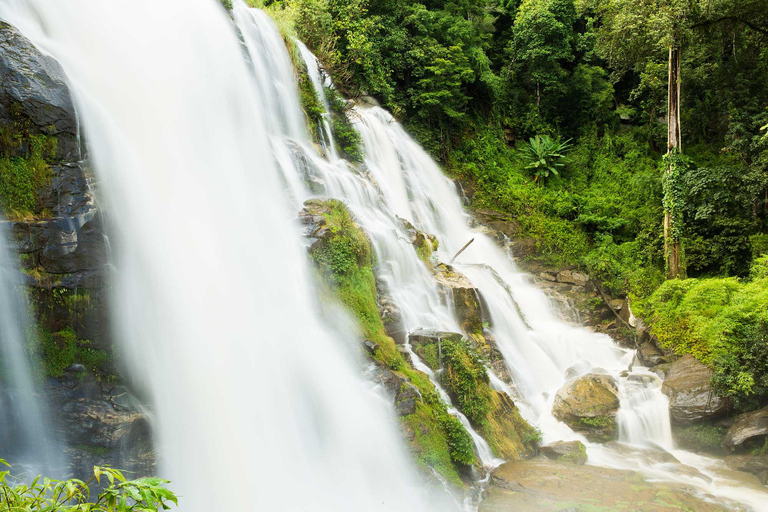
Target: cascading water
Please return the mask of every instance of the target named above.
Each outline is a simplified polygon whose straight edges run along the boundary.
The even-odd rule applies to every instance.
[[[296,127],[267,108],[279,98],[248,67],[232,25],[215,0],[136,0],[116,3],[97,0],[7,0],[0,5],[0,17],[13,24],[43,50],[57,58],[67,73],[106,204],[116,222],[111,245],[115,260],[113,310],[117,338],[135,382],[150,397],[155,418],[154,435],[160,460],[159,474],[171,479],[185,510],[407,511],[446,510],[441,504],[426,503],[400,439],[391,413],[361,377],[352,341],[328,332],[315,316],[306,258],[290,221],[296,214],[286,202],[268,135],[275,130],[291,135]],[[273,48],[252,46],[260,34],[243,32],[257,71]]]
[[[407,325],[446,326],[456,331],[460,329],[447,305],[441,302],[438,290],[432,285],[433,278],[420,260],[411,257],[415,250],[407,240],[405,227],[389,209],[378,201],[379,192],[367,179],[354,173],[345,161],[339,158],[334,149],[327,152],[329,160],[318,157],[305,132],[272,133],[272,143],[278,155],[290,154],[292,158],[279,157],[279,164],[289,188],[288,195],[300,202],[312,195],[302,180],[292,179],[290,175],[305,177],[307,173],[321,172],[324,192],[329,196],[343,199],[355,213],[356,221],[365,228],[377,257],[377,261],[386,262],[387,268],[380,271],[380,275],[407,319]],[[478,456],[488,471],[503,461],[495,458],[489,445],[472,427],[467,418],[451,404],[449,396],[440,385],[431,369],[421,362],[406,342],[405,347],[417,368],[428,375],[436,386],[450,413],[458,418],[472,437]],[[242,34],[258,30],[262,41],[273,37],[281,44],[266,42],[261,44],[276,48],[282,44],[282,39],[273,23],[260,11],[246,7],[244,3],[238,0],[234,4],[235,20]],[[328,108],[328,103],[324,90],[327,82],[321,76],[317,60],[301,42],[297,42],[300,55],[304,59],[319,100]],[[275,83],[284,83],[295,78],[293,69],[281,65],[254,68],[260,82],[268,78]],[[290,98],[296,106],[273,106],[276,110],[295,113],[298,119],[287,123],[304,122],[304,115],[298,107],[298,97]],[[335,148],[329,125],[329,116],[327,111],[323,128],[330,148]],[[291,58],[283,45],[283,56],[273,56],[270,62],[281,63]],[[470,507],[480,498],[469,496],[464,507]]]
[[[567,369],[579,375],[597,371],[614,376],[619,384],[621,406],[618,418],[621,442],[654,449],[673,450],[667,398],[661,393],[659,378],[636,364],[628,374],[635,352],[617,347],[609,337],[567,324],[556,313],[546,296],[530,282],[530,278],[516,269],[513,259],[485,235],[471,229],[455,188],[431,159],[387,112],[379,108],[357,107],[352,118],[364,139],[366,173],[359,174],[343,164],[316,164],[315,172],[320,172],[326,195],[344,200],[355,213],[356,218],[370,236],[377,251],[381,274],[393,298],[403,311],[405,328],[433,327],[445,330],[458,330],[458,323],[448,307],[439,304],[437,286],[412,248],[399,236],[400,218],[408,219],[419,229],[437,236],[440,243],[438,259],[445,262],[471,239],[476,240],[455,265],[483,294],[492,326],[491,330],[513,378],[513,387],[492,374],[491,381],[497,390],[508,392],[517,401],[526,419],[543,430],[544,442],[578,439],[587,445],[591,463],[645,472],[650,477],[685,483],[703,492],[741,502],[760,510],[767,496],[764,492],[741,488],[718,475],[717,462],[677,450],[673,452],[680,461],[698,470],[701,477],[681,475],[671,464],[654,463],[643,458],[642,450],[629,454],[591,443],[554,418],[551,411],[555,394],[566,381]],[[431,375],[431,371],[414,356],[416,368]],[[303,54],[309,68],[317,61]]]
[[[28,337],[33,336],[27,316],[26,305],[22,297],[23,291],[21,275],[15,260],[6,246],[6,228],[0,220],[0,409],[2,416],[0,423],[0,455],[14,465],[15,474],[22,470],[33,476],[43,471],[49,474],[58,474],[61,470],[63,456],[48,427],[46,408],[39,395],[34,377],[32,361],[29,356]]]
[[[423,327],[460,331],[451,307],[442,300],[435,280],[407,240],[402,218],[440,239],[438,258],[445,262],[472,237],[476,240],[455,264],[483,293],[495,337],[513,377],[513,387],[492,375],[493,386],[514,395],[527,419],[542,429],[546,441],[582,438],[551,416],[552,401],[570,367],[582,375],[599,368],[620,381],[622,441],[671,448],[667,407],[656,378],[639,368],[620,378],[633,359],[633,352],[616,347],[610,338],[567,325],[555,315],[547,299],[490,239],[470,229],[454,188],[437,166],[388,113],[378,108],[356,108],[354,120],[364,140],[366,172],[357,171],[337,157],[326,112],[323,129],[328,147],[325,160],[309,144],[288,54],[276,30],[265,14],[235,0],[234,17],[252,65],[250,69],[230,23],[214,0],[140,0],[117,4],[95,0],[4,0],[0,14],[61,63],[68,74],[107,204],[116,220],[114,304],[118,338],[136,382],[152,399],[162,475],[172,478],[186,510],[237,510],[245,499],[253,510],[448,510],[448,505],[426,504],[382,402],[358,377],[354,342],[328,332],[314,314],[306,263],[291,222],[298,203],[318,193],[345,200],[372,240],[382,279],[401,312],[407,331]],[[656,478],[683,481],[707,492],[757,506],[767,495],[729,486],[711,460],[674,450],[674,456],[712,478],[708,481],[587,442],[591,462],[653,473]],[[457,410],[451,409],[468,428],[486,467],[497,465],[484,441]],[[324,82],[311,53],[298,44],[321,102]],[[434,377],[411,351],[415,366]]]

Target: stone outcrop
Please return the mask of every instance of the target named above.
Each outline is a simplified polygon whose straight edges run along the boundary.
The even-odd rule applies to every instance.
[[[468,333],[483,332],[483,307],[482,298],[478,288],[473,285],[466,276],[454,270],[452,266],[442,263],[435,267],[434,275],[444,294],[450,299],[448,302],[453,304],[455,312],[463,331]]]
[[[670,358],[663,353],[651,340],[645,340],[640,346],[637,352],[638,358],[643,365],[650,368],[661,364],[670,363]]]
[[[540,453],[546,457],[553,460],[560,460],[574,463],[578,465],[584,465],[587,460],[587,454],[585,445],[579,441],[572,441],[568,442],[562,441],[557,441],[540,447]]]
[[[586,274],[578,271],[572,270],[562,270],[557,274],[556,278],[557,282],[575,285],[576,286],[585,286],[589,281],[589,276]]]
[[[73,104],[61,67],[54,59],[44,55],[16,29],[7,23],[0,22],[0,125],[10,126],[35,134],[42,134],[57,137],[56,159],[71,161],[79,160],[78,126]],[[24,156],[27,148],[20,146],[18,156]]]
[[[748,444],[756,442],[760,445],[755,448],[760,447],[768,436],[768,406],[759,410],[739,415],[729,429],[723,441],[723,447],[730,451],[734,451],[746,443]]]
[[[46,395],[55,414],[55,424],[67,446],[67,451],[72,461],[72,469],[76,475],[88,475],[94,465],[110,465],[147,474],[154,473],[155,460],[151,438],[151,423],[139,401],[123,386],[106,384],[99,381],[82,365],[76,364],[68,368],[61,377],[48,379],[45,386]]]
[[[607,375],[597,374],[588,374],[566,383],[556,394],[553,406],[553,413],[556,418],[567,424],[574,430],[583,434],[592,441],[599,442],[607,442],[617,437],[617,426],[616,417],[619,407],[618,387],[615,379]]]
[[[581,465],[540,457],[529,461],[507,462],[494,471],[479,508],[479,512],[556,512],[598,510],[631,510],[652,512],[674,512],[682,510],[694,510],[698,512],[719,512],[730,509],[733,503],[725,503],[710,496],[695,495],[689,486],[667,482],[645,482],[636,472],[613,469],[590,465]]]
[[[735,470],[751,473],[756,476],[763,485],[768,485],[768,454],[762,455],[735,455],[726,457],[725,461],[727,466]]]
[[[688,424],[702,420],[715,418],[725,413],[728,405],[726,401],[713,393],[710,384],[712,372],[707,366],[697,360],[693,356],[687,355],[672,363],[665,371],[662,392],[669,397],[671,419],[678,424]]]

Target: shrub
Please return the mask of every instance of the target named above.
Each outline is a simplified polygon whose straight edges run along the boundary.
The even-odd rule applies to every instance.
[[[38,477],[30,484],[15,484],[8,470],[0,471],[0,508],[11,511],[48,512],[118,512],[141,511],[146,512],[170,509],[170,504],[177,505],[177,497],[164,486],[170,482],[157,478],[141,478],[134,480],[127,480],[121,471],[110,468],[94,467],[93,476],[86,482],[76,479],[62,481]],[[92,496],[91,487],[100,485],[102,477],[110,483],[96,496]],[[11,467],[6,461],[0,459],[0,466]]]

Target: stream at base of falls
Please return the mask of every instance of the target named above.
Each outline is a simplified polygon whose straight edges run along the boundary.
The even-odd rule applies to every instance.
[[[716,499],[731,500],[753,510],[766,510],[768,492],[743,486],[731,479],[719,461],[674,449],[667,401],[657,377],[634,363],[634,351],[618,347],[611,338],[564,322],[549,299],[493,240],[472,228],[455,186],[387,110],[362,104],[350,109],[350,121],[363,138],[364,162],[355,166],[340,157],[331,128],[325,89],[334,85],[307,47],[297,43],[319,101],[327,109],[318,125],[319,145],[311,140],[301,106],[291,57],[278,29],[266,13],[235,0],[231,20],[214,0],[134,0],[116,3],[99,0],[7,0],[0,5],[0,17],[12,23],[45,52],[55,57],[66,70],[107,208],[115,212],[113,305],[115,336],[133,383],[151,400],[160,474],[172,480],[185,511],[242,510],[239,493],[248,488],[252,510],[333,512],[477,510],[492,470],[502,463],[441,387],[439,377],[404,343],[415,367],[430,377],[450,411],[469,432],[483,467],[476,470],[475,485],[464,495],[426,495],[387,404],[360,374],[354,334],[325,323],[317,311],[309,265],[294,218],[306,200],[317,197],[343,200],[369,238],[378,263],[377,278],[385,285],[409,333],[421,328],[461,333],[460,320],[410,242],[402,219],[439,240],[435,261],[448,262],[471,238],[475,241],[453,264],[481,293],[492,333],[512,381],[490,375],[495,389],[510,394],[526,420],[541,431],[544,442],[579,440],[586,445],[590,464],[638,472],[648,479],[679,483]],[[620,397],[619,436],[629,449],[591,443],[552,416],[554,396],[569,378],[600,372],[616,380]],[[692,471],[680,471],[681,464],[654,461],[647,451],[666,450]]]

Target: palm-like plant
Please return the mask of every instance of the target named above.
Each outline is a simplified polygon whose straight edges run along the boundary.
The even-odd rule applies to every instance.
[[[534,175],[534,181],[539,184],[551,175],[559,175],[558,168],[563,167],[565,162],[565,153],[571,146],[570,139],[563,142],[553,139],[548,135],[532,137],[523,148],[523,158],[527,162],[526,169],[531,169]]]

